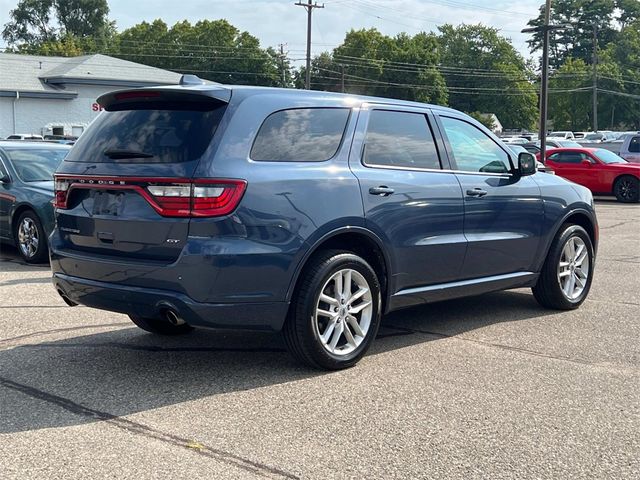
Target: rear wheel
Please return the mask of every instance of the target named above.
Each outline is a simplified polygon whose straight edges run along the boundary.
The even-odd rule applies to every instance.
[[[639,181],[637,178],[630,176],[622,176],[615,181],[613,192],[618,201],[626,203],[634,203],[640,201],[640,194]]]
[[[14,236],[16,245],[22,258],[28,263],[42,263],[46,261],[48,254],[47,239],[41,222],[35,212],[29,210],[22,213],[19,217],[15,227]]]
[[[311,260],[303,273],[303,278],[295,294],[290,313],[284,328],[284,337],[290,351],[297,359],[312,367],[333,370],[347,368],[356,364],[366,353],[377,333],[381,317],[381,301],[380,284],[375,272],[365,260],[351,252],[327,251],[321,253]]]
[[[538,280],[532,290],[537,301],[542,305],[548,308],[567,310],[578,308],[585,300],[589,292],[593,276],[594,254],[592,243],[588,233],[580,226],[565,223],[552,245]]]
[[[179,335],[191,332],[195,328],[185,323],[179,325],[175,325],[166,320],[154,318],[145,318],[137,316],[129,315],[129,317],[134,324],[144,330],[153,333],[163,335]]]

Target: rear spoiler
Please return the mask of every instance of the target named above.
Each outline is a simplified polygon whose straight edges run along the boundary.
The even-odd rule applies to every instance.
[[[153,104],[166,104],[183,105],[190,102],[199,109],[205,109],[214,108],[223,104],[229,103],[231,96],[231,89],[212,86],[200,86],[196,89],[179,86],[153,87],[114,91],[101,95],[96,102],[107,111],[112,111],[145,108],[153,108]]]

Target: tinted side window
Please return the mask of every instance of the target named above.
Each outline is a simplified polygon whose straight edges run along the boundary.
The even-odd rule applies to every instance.
[[[363,160],[366,165],[429,169],[441,169],[437,150],[432,133],[425,115],[418,113],[400,112],[380,110],[372,110],[370,117],[365,142],[365,146]]]
[[[575,152],[563,152],[559,153],[556,153],[548,157],[553,161],[558,163],[577,164],[581,163],[582,160],[586,158],[583,154]]]
[[[305,162],[316,162],[328,160],[336,154],[343,137],[350,111],[344,108],[300,108],[280,111],[273,113],[266,118],[259,130],[250,154],[251,159],[259,161]]]
[[[496,173],[506,173],[510,171],[511,167],[508,155],[487,135],[471,124],[458,119],[447,117],[440,117],[458,170],[473,172]]]
[[[640,137],[633,137],[630,142],[629,147],[629,152],[634,153],[640,153]]]

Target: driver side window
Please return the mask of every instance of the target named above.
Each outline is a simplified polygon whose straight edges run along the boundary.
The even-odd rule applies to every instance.
[[[442,116],[441,120],[458,170],[470,172],[497,173],[507,173],[511,171],[511,166],[508,155],[487,135],[473,125],[462,120]]]

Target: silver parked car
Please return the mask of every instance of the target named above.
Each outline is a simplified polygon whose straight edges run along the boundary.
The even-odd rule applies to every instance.
[[[619,155],[623,158],[629,162],[636,163],[640,163],[640,132],[634,134],[628,134],[623,137],[623,140]]]

